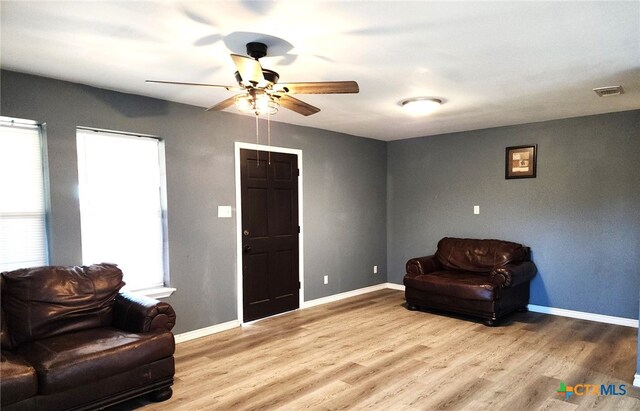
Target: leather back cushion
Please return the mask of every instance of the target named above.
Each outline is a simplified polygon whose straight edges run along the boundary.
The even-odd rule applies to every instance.
[[[13,348],[11,340],[9,336],[5,314],[4,309],[0,308],[0,348],[5,350]],[[4,287],[4,278],[0,275],[0,296]]]
[[[529,260],[529,248],[516,243],[499,240],[487,240],[456,238],[445,237],[439,241],[436,256],[443,266],[449,269],[479,272],[489,272],[496,268],[512,263]]]
[[[5,312],[10,334],[15,345],[73,331],[107,326],[112,323],[112,307],[119,290],[123,287],[122,272],[116,265],[104,263],[90,266],[58,267],[40,267],[23,269],[2,273],[4,279],[2,305]]]

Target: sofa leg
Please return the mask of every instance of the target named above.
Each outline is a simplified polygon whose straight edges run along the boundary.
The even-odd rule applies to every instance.
[[[170,387],[164,387],[164,388],[154,391],[148,394],[148,397],[151,401],[156,402],[160,402],[165,401],[171,398],[172,396],[172,388]]]
[[[485,319],[483,322],[484,325],[488,327],[492,327],[496,326],[496,320],[494,319]]]
[[[419,309],[419,307],[417,305],[410,303],[407,302],[407,309],[411,311],[418,311]]]
[[[518,312],[522,312],[524,313],[529,311],[527,306],[522,306],[524,307],[520,307],[518,310]]]

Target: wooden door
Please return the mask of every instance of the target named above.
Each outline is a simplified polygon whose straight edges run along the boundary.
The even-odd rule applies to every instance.
[[[242,149],[240,153],[241,169],[242,235],[243,269],[243,321],[250,321],[299,308],[299,270],[298,171],[296,155],[272,152],[269,160],[269,153],[260,151]]]

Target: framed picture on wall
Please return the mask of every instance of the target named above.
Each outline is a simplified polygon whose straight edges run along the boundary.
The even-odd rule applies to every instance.
[[[506,164],[505,177],[506,179],[529,178],[536,178],[537,149],[537,145],[525,145],[523,146],[506,147]]]

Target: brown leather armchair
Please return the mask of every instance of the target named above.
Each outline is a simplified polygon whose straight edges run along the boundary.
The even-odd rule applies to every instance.
[[[171,397],[174,372],[174,337],[170,330],[174,326],[176,317],[173,308],[166,303],[120,291],[123,285],[122,272],[114,264],[99,264],[86,267],[41,267],[4,272],[1,277],[2,306],[1,363],[0,397],[2,410],[79,410],[100,409],[147,393],[153,401],[162,401]]]
[[[529,290],[530,280],[536,275],[536,266],[530,259],[530,248],[509,241],[453,238],[446,237],[439,241],[435,255],[410,259],[406,265],[406,274],[404,278],[405,294],[408,309],[413,310],[424,308],[448,311],[482,318],[487,326],[495,325],[498,319],[516,310],[526,311],[529,300]]]

